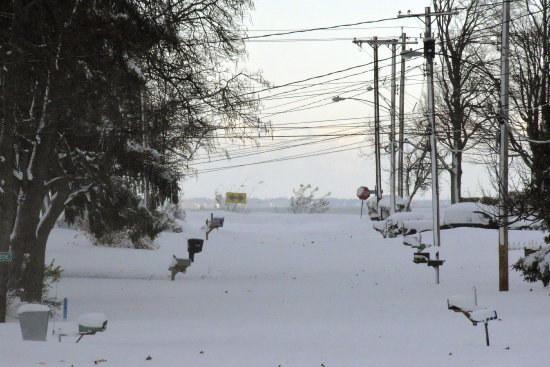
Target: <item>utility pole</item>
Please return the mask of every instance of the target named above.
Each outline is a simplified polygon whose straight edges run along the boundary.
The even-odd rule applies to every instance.
[[[432,201],[433,223],[433,245],[439,247],[440,245],[440,223],[438,175],[437,162],[437,153],[435,129],[434,83],[433,78],[433,60],[435,56],[435,40],[432,36],[431,31],[431,26],[430,7],[425,7],[425,25],[426,27],[424,41],[424,46],[426,62],[426,67],[428,91],[428,115],[430,126],[430,143],[431,165],[432,187]],[[439,267],[436,267],[436,283],[439,284]],[[436,260],[439,260],[439,250],[436,254]]]
[[[378,48],[377,37],[373,37],[374,45],[373,43],[374,53],[374,93],[375,115],[375,141],[376,183],[377,209],[378,209],[378,204],[382,197],[381,178],[381,168],[380,145],[380,125],[379,102],[379,86],[378,84],[379,80],[378,53]]]
[[[402,33],[401,40],[401,57],[400,68],[401,66],[400,75],[399,98],[399,127],[398,150],[398,175],[397,186],[398,196],[402,198],[404,197],[403,184],[404,166],[403,168],[404,146],[404,99],[405,95],[404,91],[405,85],[405,57],[403,54],[406,50],[406,33]]]
[[[379,133],[380,129],[379,106],[379,88],[378,84],[379,80],[378,51],[379,44],[391,45],[392,54],[391,99],[390,113],[391,119],[390,146],[391,161],[390,178],[390,214],[395,213],[396,204],[395,191],[395,177],[396,173],[395,154],[395,135],[396,115],[395,111],[396,77],[396,45],[400,42],[396,39],[389,39],[381,40],[374,36],[371,40],[362,40],[354,39],[354,43],[360,45],[365,42],[372,46],[374,51],[374,90],[375,120],[375,146],[377,181],[377,192],[378,202],[381,198],[383,193],[378,191],[378,187],[381,187],[380,147],[380,138]],[[401,44],[407,44],[405,39]]]
[[[424,16],[425,29],[424,40],[424,54],[426,61],[426,70],[428,90],[428,117],[430,128],[430,147],[431,163],[432,197],[433,233],[433,245],[439,247],[440,245],[440,222],[439,199],[438,176],[436,139],[435,120],[434,86],[433,75],[433,60],[435,57],[435,40],[432,36],[431,27],[431,15],[438,16],[456,14],[456,12],[443,12],[431,13],[430,7],[425,7],[425,14],[407,14],[405,15],[399,14],[397,18],[406,17],[419,17]],[[436,284],[439,284],[439,266],[436,266]],[[439,260],[439,250],[436,253],[436,260]]]
[[[500,147],[499,182],[499,215],[501,222],[499,229],[499,287],[499,291],[509,291],[508,250],[508,210],[506,201],[508,196],[508,135],[509,113],[509,34],[510,12],[510,0],[503,0],[503,14],[502,29],[501,52],[500,101]]]
[[[392,42],[391,45],[392,49],[391,86],[391,108],[390,113],[391,117],[390,148],[391,159],[390,178],[390,215],[395,213],[396,198],[395,197],[396,170],[395,157],[395,133],[396,117],[395,110],[396,78],[396,42]]]

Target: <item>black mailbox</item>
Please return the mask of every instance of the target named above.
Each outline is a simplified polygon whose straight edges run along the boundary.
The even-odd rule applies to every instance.
[[[428,252],[418,252],[413,254],[413,262],[418,264],[421,263],[427,263],[430,258],[430,253]]]
[[[201,239],[191,238],[192,239],[188,239],[188,245],[189,259],[194,262],[194,254],[202,252],[203,242],[205,240]]]
[[[437,268],[441,266],[442,266],[445,261],[446,260],[432,259],[428,259],[427,261],[427,265],[431,267]]]

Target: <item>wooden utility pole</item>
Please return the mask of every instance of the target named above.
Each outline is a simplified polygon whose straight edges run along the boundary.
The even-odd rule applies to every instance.
[[[395,109],[396,100],[395,102],[396,86],[396,47],[397,41],[391,43],[392,52],[391,83],[391,107],[390,114],[391,118],[390,147],[391,160],[390,177],[390,215],[395,213],[396,200],[395,196],[396,170],[395,154],[396,150],[395,145],[395,139],[396,117]]]
[[[388,39],[382,40],[375,37],[369,40],[362,40],[354,39],[353,42],[360,45],[365,42],[372,46],[374,51],[374,84],[375,124],[375,141],[377,180],[377,194],[378,202],[382,196],[381,188],[378,192],[378,187],[381,187],[380,152],[380,138],[379,133],[380,129],[379,108],[379,88],[378,84],[379,80],[378,69],[378,47],[380,44],[391,45],[392,54],[391,83],[391,102],[390,111],[391,121],[390,144],[391,163],[390,176],[390,214],[395,213],[396,201],[395,194],[396,168],[395,155],[396,149],[395,145],[396,109],[395,105],[396,83],[396,46],[399,42],[403,45],[407,44],[406,39],[401,42],[397,39]]]
[[[430,7],[425,7],[425,14],[411,14],[409,13],[405,15],[399,14],[397,18],[404,17],[420,17],[424,16],[425,29],[424,40],[424,54],[426,61],[426,70],[428,90],[428,116],[430,128],[431,177],[432,181],[432,204],[433,226],[433,245],[440,247],[440,222],[439,199],[438,176],[437,157],[435,116],[434,93],[433,70],[433,60],[435,57],[435,40],[432,36],[431,27],[431,16],[453,15],[457,12],[441,12],[431,13]],[[436,284],[439,284],[439,266],[436,266]],[[439,260],[439,250],[436,253],[436,260]]]
[[[374,51],[374,92],[375,114],[375,141],[376,183],[376,187],[377,207],[378,209],[378,202],[382,199],[381,176],[381,168],[380,145],[380,125],[379,102],[379,78],[378,71],[379,73],[378,60],[378,43],[376,43],[377,37],[373,37],[373,41],[376,41],[373,45]]]
[[[403,182],[404,168],[403,170],[404,144],[404,99],[405,95],[404,91],[405,87],[405,57],[403,54],[406,50],[406,33],[402,33],[401,40],[401,52],[400,75],[399,98],[399,127],[398,150],[398,173],[397,188],[398,196],[402,198],[404,197]]]

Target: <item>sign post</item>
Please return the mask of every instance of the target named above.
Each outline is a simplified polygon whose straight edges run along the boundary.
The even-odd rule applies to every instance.
[[[357,195],[358,197],[361,201],[361,211],[360,218],[362,218],[363,208],[363,201],[369,198],[370,196],[370,191],[367,187],[363,186],[360,186],[357,190]]]

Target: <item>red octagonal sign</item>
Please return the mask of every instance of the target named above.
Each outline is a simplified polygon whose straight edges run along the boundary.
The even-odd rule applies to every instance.
[[[368,199],[370,196],[370,192],[368,188],[364,186],[360,186],[357,191],[357,195],[359,199],[364,200]]]

